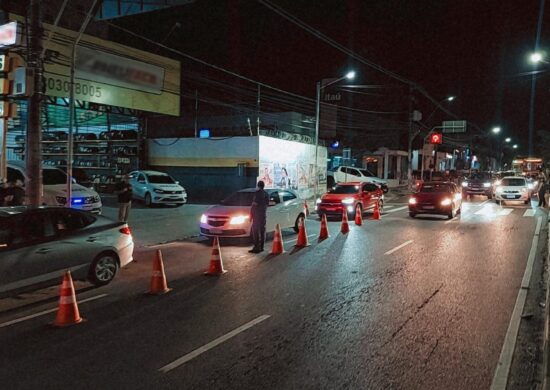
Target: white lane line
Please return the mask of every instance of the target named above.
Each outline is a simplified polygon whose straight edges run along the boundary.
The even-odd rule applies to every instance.
[[[284,240],[284,239],[283,237],[283,241],[284,243],[288,243],[292,242],[297,241],[298,238],[297,238],[290,240]],[[316,234],[311,234],[307,236],[308,238],[316,236]]]
[[[389,204],[384,204],[384,208],[392,208],[396,206],[397,205]]]
[[[385,211],[383,212],[387,213],[390,213],[400,211],[408,208],[408,206],[401,206],[403,207],[399,207],[391,210]]]
[[[237,335],[258,324],[270,317],[270,315],[263,315],[245,324],[222,336],[204,345],[168,364],[159,369],[160,372],[166,373],[182,365],[198,356],[207,351],[232,338]]]
[[[410,240],[384,253],[384,255],[389,255],[406,246],[412,243],[413,243],[414,240]]]
[[[534,209],[527,209],[523,215],[523,217],[531,217],[535,215],[536,214],[536,210]]]
[[[58,310],[58,308],[53,308],[55,309],[51,309],[36,313],[32,314],[31,315],[19,318],[3,323],[0,324],[0,328],[6,327],[18,323],[37,317],[54,312]],[[108,295],[109,294],[100,294],[100,295],[88,298],[78,301],[78,304],[80,304],[88,302],[102,298]]]
[[[539,237],[542,220],[542,217],[538,217],[537,224],[530,251],[520,290],[519,291],[504,341],[491,386],[491,390],[505,390],[507,386],[509,372],[516,343],[522,315],[527,296],[531,276],[534,262],[536,256]]]

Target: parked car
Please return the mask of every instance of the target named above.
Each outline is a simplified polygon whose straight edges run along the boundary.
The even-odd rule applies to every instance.
[[[55,167],[43,166],[42,170],[43,182],[43,201],[44,205],[57,206],[62,206],[66,204],[67,200],[67,176],[65,172]],[[102,202],[98,193],[94,190],[79,184],[73,178],[71,204],[71,208],[87,211],[101,215],[102,207]],[[25,183],[28,178],[26,171],[25,165],[23,161],[9,161],[7,165],[7,180],[13,182],[18,179]]]
[[[126,223],[116,222],[107,218],[78,210],[67,208],[42,206],[37,208],[24,206],[18,207],[0,208],[0,283],[0,297],[39,286],[46,286],[59,283],[65,270],[70,269],[74,279],[87,279],[96,285],[104,285],[112,281],[120,267],[124,267],[132,261],[134,244],[130,230]]]
[[[357,182],[365,182],[372,183],[376,184],[380,186],[384,193],[387,193],[388,191],[387,181],[378,177],[367,169],[355,168],[357,167],[340,166],[334,171],[328,172],[329,177],[333,176],[334,180],[334,184],[342,183]]]
[[[380,187],[373,183],[351,182],[353,183],[340,183],[336,185],[326,193],[317,201],[316,210],[320,218],[324,215],[331,216],[342,216],[344,209],[351,216],[355,216],[357,206],[361,209],[361,213],[374,209],[377,202],[381,212],[384,204],[384,194]]]
[[[414,218],[417,214],[447,215],[450,220],[461,212],[462,193],[458,186],[451,182],[424,182],[420,187],[409,199],[409,215]]]
[[[528,187],[528,184],[525,178],[520,176],[509,176],[501,178],[499,185],[496,186],[495,195],[495,200],[497,204],[501,204],[502,202],[517,201],[527,204],[530,202],[530,191]]]
[[[247,188],[231,194],[218,205],[211,206],[202,215],[200,221],[200,234],[204,236],[243,237],[249,237],[251,234],[251,223],[250,218],[251,206],[256,188]],[[287,228],[291,227],[298,233],[298,227],[299,219],[305,217],[304,202],[293,190],[285,189],[265,189],[269,196],[270,201],[267,213],[266,232],[270,232],[275,230],[275,225],[280,224],[281,228]]]
[[[187,195],[186,191],[179,183],[166,173],[155,171],[146,170],[142,171],[134,171],[129,174],[130,179],[129,181],[133,190],[133,198],[143,200],[148,207],[159,204],[172,204],[180,206],[187,202]]]
[[[493,178],[491,174],[487,172],[477,172],[471,174],[462,181],[462,186],[463,196],[466,197],[466,196],[479,195],[487,196],[488,199],[492,199],[493,195]]]

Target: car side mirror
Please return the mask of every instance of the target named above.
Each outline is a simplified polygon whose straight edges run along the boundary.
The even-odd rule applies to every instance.
[[[179,181],[175,181],[175,184],[179,185],[181,183]]]

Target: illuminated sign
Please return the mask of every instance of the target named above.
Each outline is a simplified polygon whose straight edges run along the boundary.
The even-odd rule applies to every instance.
[[[20,40],[20,34],[18,34],[18,28],[17,22],[11,22],[6,24],[0,25],[0,48],[9,46],[18,45]]]
[[[433,144],[441,144],[442,142],[442,134],[440,133],[432,133],[430,137],[430,143]]]
[[[210,136],[210,129],[206,129],[200,129],[199,134],[199,138],[209,138]]]

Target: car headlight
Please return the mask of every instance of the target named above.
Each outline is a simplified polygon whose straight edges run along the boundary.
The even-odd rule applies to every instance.
[[[468,182],[463,182],[462,185],[463,187],[467,187],[468,186]]]
[[[524,187],[524,188],[521,189],[521,192],[527,192],[528,190],[528,189]]]
[[[320,204],[322,201],[319,197],[316,201],[316,204]]]
[[[239,215],[241,216],[236,216],[231,218],[230,221],[230,225],[238,225],[242,224],[247,220],[249,219],[249,216]]]
[[[67,204],[66,203],[66,197],[56,196],[56,201],[61,205]]]
[[[162,194],[163,192],[164,194],[164,191],[160,189],[156,189],[156,187],[153,191],[156,193]]]
[[[442,206],[447,206],[451,205],[452,202],[450,198],[446,198],[442,200],[441,203]]]
[[[344,204],[348,204],[346,205],[353,204],[355,200],[352,198],[345,198],[347,199],[343,199],[342,202]]]
[[[496,192],[499,193],[503,192],[502,191],[502,187],[498,186],[496,188]]]
[[[204,224],[205,223],[207,223],[207,216],[203,214],[202,213],[200,220],[200,222]]]
[[[413,197],[412,196],[409,200],[409,204],[417,204],[417,199]]]
[[[491,185],[491,183],[484,183],[483,185],[485,188],[489,188]]]

